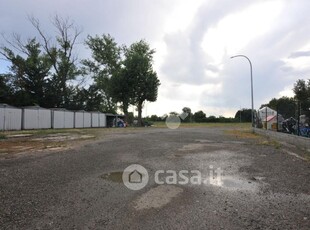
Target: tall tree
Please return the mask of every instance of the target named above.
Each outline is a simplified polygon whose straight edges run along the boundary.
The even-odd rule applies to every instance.
[[[241,109],[243,110],[238,110],[235,115],[235,119],[242,122],[251,122],[251,118],[252,110],[250,109]]]
[[[205,122],[206,120],[206,114],[202,111],[201,110],[196,112],[195,112],[193,116],[196,123],[197,122]]]
[[[37,104],[41,106],[51,106],[49,101],[46,97],[46,93],[48,85],[48,80],[49,74],[52,64],[51,60],[46,53],[42,53],[40,44],[34,39],[36,38],[28,40],[26,44],[23,44],[19,36],[15,35],[13,39],[13,42],[7,41],[12,48],[6,47],[1,47],[0,52],[5,58],[11,62],[10,70],[13,83],[15,86],[15,100],[14,104],[19,106],[24,105],[30,105]],[[15,47],[15,51],[11,50]]]
[[[81,33],[81,29],[78,28],[72,21],[68,19],[64,19],[57,15],[56,15],[52,22],[57,34],[54,41],[50,39],[48,35],[41,28],[39,20],[33,17],[29,17],[29,19],[32,24],[38,32],[41,37],[43,41],[43,46],[47,54],[52,62],[53,70],[53,78],[52,80],[55,86],[55,90],[54,95],[56,99],[57,97],[56,104],[59,107],[68,107],[69,103],[69,98],[70,92],[68,84],[70,80],[75,80],[78,75],[81,74],[77,66],[77,58],[73,53],[78,37]]]
[[[128,106],[126,102],[122,99],[125,98],[121,93],[125,94],[125,90],[118,90],[124,87],[119,84],[121,76],[121,47],[119,47],[112,37],[109,34],[100,36],[96,35],[95,37],[89,36],[85,42],[88,47],[92,52],[91,59],[87,59],[82,61],[85,67],[86,72],[90,74],[94,80],[98,89],[100,90],[102,97],[103,102],[107,111],[116,111],[116,103],[121,101],[124,112],[126,114],[128,110]]]
[[[126,48],[125,53],[125,59],[123,63],[124,67],[124,73],[126,77],[130,83],[131,88],[130,93],[131,102],[137,106],[138,114],[138,125],[142,126],[142,114],[143,102],[148,101],[153,102],[157,100],[158,90],[160,83],[156,73],[153,69],[152,65],[153,59],[153,55],[155,51],[150,48],[149,44],[142,40],[141,41],[134,43],[128,48]]]
[[[301,112],[309,117],[310,117],[310,79],[308,79],[307,83],[305,80],[299,79],[294,85],[294,86],[293,90],[295,94],[295,98],[298,100],[302,111]]]
[[[11,101],[13,97],[13,88],[11,84],[10,83],[9,79],[11,79],[13,78],[12,75],[8,74],[0,74],[0,103],[3,103],[12,104]]]
[[[184,122],[192,122],[192,118],[193,114],[191,113],[191,109],[188,107],[184,107],[182,110],[183,114],[182,112],[181,117],[183,119],[180,119]]]

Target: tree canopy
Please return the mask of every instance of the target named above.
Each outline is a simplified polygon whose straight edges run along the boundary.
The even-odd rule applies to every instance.
[[[153,102],[157,100],[158,90],[160,83],[156,73],[153,69],[152,65],[153,61],[153,55],[155,51],[151,49],[148,43],[143,40],[134,43],[129,47],[125,49],[123,65],[124,65],[123,73],[127,82],[129,91],[128,94],[130,98],[130,103],[131,103],[137,106],[138,114],[138,124],[142,126],[142,112],[143,102],[148,101]]]
[[[293,90],[295,94],[295,98],[299,103],[301,109],[301,113],[307,115],[309,118],[310,116],[310,79],[306,80],[299,79],[294,85],[294,86]]]
[[[93,36],[88,35],[84,45],[91,51],[91,56],[81,61],[75,54],[75,46],[82,31],[69,19],[64,19],[57,15],[51,21],[55,29],[55,33],[52,37],[43,30],[39,20],[33,17],[28,18],[39,36],[23,42],[21,36],[13,33],[12,38],[3,37],[7,44],[0,47],[0,53],[10,64],[8,73],[0,73],[0,103],[6,103],[16,106],[38,105],[44,107],[58,107],[76,110],[92,110],[116,113],[119,107],[127,117],[130,104],[136,106],[138,111],[139,124],[142,124],[141,117],[144,101],[156,101],[158,92],[159,80],[156,73],[153,69],[153,57],[154,51],[146,41],[142,40],[133,43],[129,46],[119,45],[111,35],[107,34]]]

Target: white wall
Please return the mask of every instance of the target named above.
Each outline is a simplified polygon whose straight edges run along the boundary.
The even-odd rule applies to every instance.
[[[65,114],[64,121],[64,128],[74,128],[74,112],[69,111],[65,111],[64,116]]]
[[[102,127],[107,127],[107,119],[105,114],[97,112],[89,113],[91,112],[79,111],[75,112],[58,109],[54,109],[34,108],[26,108],[22,109],[13,107],[0,107],[0,130],[10,130],[33,129],[38,129],[61,128],[79,128]]]
[[[106,115],[102,113],[100,113],[99,116],[99,127],[107,127]]]
[[[22,126],[22,109],[15,108],[11,108],[3,107],[5,108],[0,108],[0,130],[21,130]]]
[[[91,113],[85,112],[84,113],[84,128],[90,128],[91,126]]]
[[[92,113],[92,127],[99,127],[99,113]]]
[[[46,129],[51,128],[51,110],[40,108],[37,109],[33,108],[24,108],[23,111],[23,129]]]
[[[57,110],[53,110],[53,128],[74,128],[74,112],[69,111]]]
[[[59,110],[53,110],[52,112],[53,116],[52,121],[52,128],[64,128],[64,113],[66,112]]]
[[[75,112],[75,128],[84,128],[84,112]]]

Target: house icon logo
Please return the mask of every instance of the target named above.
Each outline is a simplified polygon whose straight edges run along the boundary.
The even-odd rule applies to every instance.
[[[142,180],[143,176],[139,171],[135,170],[129,174],[129,182],[132,183],[142,183]]]
[[[129,166],[123,171],[123,173],[122,177],[124,185],[128,188],[132,190],[139,190],[143,188],[147,185],[149,178],[147,170],[142,166],[137,164],[133,164]]]
[[[183,112],[183,113],[179,115],[175,114],[170,114],[168,117],[167,115],[161,118],[164,119],[165,119],[165,123],[168,128],[171,129],[176,129],[181,125],[181,121],[186,119],[186,118],[189,114],[185,112]]]

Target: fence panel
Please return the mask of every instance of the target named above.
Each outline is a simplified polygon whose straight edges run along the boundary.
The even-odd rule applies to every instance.
[[[84,128],[84,112],[82,111],[76,111],[74,115],[75,117],[74,121],[75,119],[75,122],[74,127],[77,128]]]
[[[90,128],[91,126],[91,113],[85,112],[84,115],[84,128]]]
[[[91,113],[92,117],[92,127],[99,127],[99,113],[97,112],[93,112]]]
[[[64,128],[74,128],[74,112],[70,111],[65,111],[64,114]]]
[[[22,126],[22,109],[12,107],[8,107],[5,106],[1,107],[0,108],[0,130],[21,130]]]
[[[22,118],[23,129],[47,129],[51,128],[52,119],[51,118],[51,110],[46,109],[42,108],[24,108],[23,111],[23,120]]]
[[[99,127],[107,127],[106,114],[100,113],[99,116]]]
[[[53,110],[52,113],[53,114],[52,117],[52,128],[56,129],[59,128],[63,128],[65,127],[64,122],[64,118],[65,114],[64,116],[65,111],[61,110]]]

